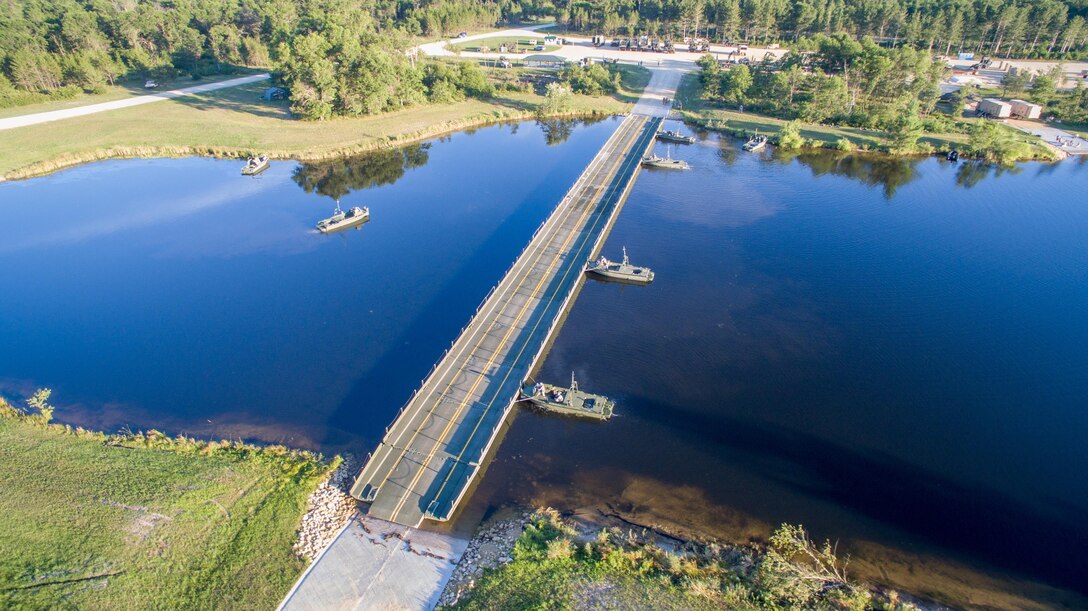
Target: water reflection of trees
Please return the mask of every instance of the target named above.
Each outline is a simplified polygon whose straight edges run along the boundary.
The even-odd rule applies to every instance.
[[[399,148],[334,159],[302,163],[293,174],[294,181],[308,193],[315,193],[337,199],[341,198],[354,191],[394,183],[404,175],[407,170],[423,166],[428,162],[430,143],[424,143]]]
[[[991,175],[997,177],[1007,173],[1013,175],[1018,174],[1023,171],[1021,166],[1006,166],[978,161],[971,161],[961,163],[957,170],[956,177],[956,185],[965,188],[971,188],[975,186]]]
[[[581,118],[563,118],[538,120],[537,124],[541,129],[545,137],[546,145],[551,146],[560,144],[566,141],[572,134],[575,127],[579,125],[591,125],[604,120],[608,116],[603,115]]]
[[[778,161],[790,161],[794,159],[807,166],[817,176],[828,174],[847,177],[871,186],[881,186],[886,199],[891,199],[900,188],[918,177],[917,169],[920,159],[877,154],[843,153],[825,150],[811,150],[792,154],[776,149],[773,158]]]

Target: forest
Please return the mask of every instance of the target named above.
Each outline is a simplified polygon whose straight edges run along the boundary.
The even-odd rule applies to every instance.
[[[293,108],[303,117],[319,119],[339,114],[371,114],[419,103],[487,93],[477,73],[443,74],[404,52],[421,38],[554,16],[564,27],[607,34],[639,32],[677,38],[690,34],[728,41],[778,42],[792,46],[817,37],[870,37],[879,47],[946,53],[968,51],[995,56],[1082,57],[1088,46],[1088,0],[663,0],[439,0],[354,2],[345,0],[0,0],[0,108],[100,91],[119,82],[138,83],[147,78],[198,77],[229,72],[241,66],[275,70],[278,79],[291,90]]]

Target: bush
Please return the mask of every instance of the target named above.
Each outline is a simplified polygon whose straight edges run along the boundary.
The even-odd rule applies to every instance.
[[[852,141],[845,137],[841,137],[835,144],[835,149],[844,152],[850,152],[855,151],[856,147]]]
[[[801,135],[798,121],[791,121],[783,125],[779,135],[778,145],[780,149],[787,151],[799,150],[805,146],[805,140]]]

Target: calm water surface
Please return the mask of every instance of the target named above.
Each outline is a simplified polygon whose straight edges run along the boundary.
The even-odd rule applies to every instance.
[[[520,412],[471,503],[482,508],[509,501],[548,502],[571,508],[602,502],[624,510],[682,514],[705,526],[730,523],[742,534],[786,521],[806,523],[817,535],[954,560],[985,572],[1088,592],[1080,559],[1088,543],[1088,322],[1088,165],[1027,165],[1005,173],[969,164],[811,155],[794,158],[739,153],[732,142],[710,137],[672,152],[696,166],[688,173],[643,172],[604,249],[614,258],[626,244],[634,262],[654,267],[658,278],[649,288],[587,283],[537,377],[562,383],[575,370],[583,387],[617,398],[620,416],[602,426]],[[83,424],[240,436],[331,449],[367,450],[615,126],[611,120],[591,125],[494,127],[378,157],[299,166],[281,161],[256,181],[238,177],[238,163],[204,160],[119,161],[86,166],[41,179],[0,185],[0,287],[0,393],[20,397],[37,386],[53,386],[60,418]],[[370,207],[373,220],[359,230],[324,237],[308,229],[332,209],[333,198]]]
[[[276,162],[259,178],[240,177],[240,163],[202,159],[117,161],[89,165],[39,179],[0,184],[0,284],[7,298],[0,301],[0,394],[20,397],[38,386],[52,386],[60,419],[100,427],[163,427],[172,432],[238,436],[336,450],[370,451],[401,406],[524,246],[528,238],[614,129],[612,120],[575,129],[570,124],[498,126],[376,156],[314,164]],[[372,220],[360,228],[326,236],[312,230],[314,223],[332,213],[336,196],[346,205],[369,205]]]

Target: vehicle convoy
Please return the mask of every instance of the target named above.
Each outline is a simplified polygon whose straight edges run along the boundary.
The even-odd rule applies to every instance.
[[[538,383],[532,386],[526,385],[521,390],[520,400],[529,402],[533,406],[543,410],[566,415],[570,415],[600,420],[607,420],[612,417],[615,403],[606,397],[586,392],[580,390],[572,372],[570,388],[566,388],[544,383]]]
[[[365,207],[353,207],[346,212],[340,210],[339,199],[337,201],[335,212],[331,217],[321,220],[316,224],[316,228],[321,232],[327,234],[363,224],[369,220],[369,209]]]
[[[602,255],[598,260],[589,262],[586,266],[586,272],[604,279],[618,281],[627,283],[648,284],[654,280],[654,273],[650,268],[631,265],[624,246],[622,262],[613,262]]]
[[[242,175],[255,175],[260,173],[269,168],[270,163],[267,155],[261,155],[248,158],[246,163],[241,171]]]

